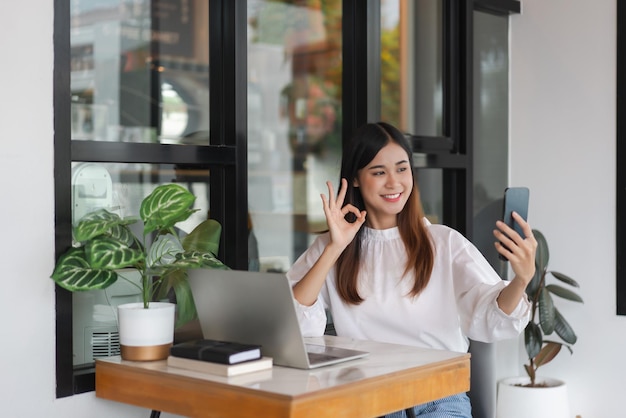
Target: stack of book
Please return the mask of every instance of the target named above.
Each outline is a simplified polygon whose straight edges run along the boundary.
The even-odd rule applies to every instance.
[[[251,372],[270,369],[273,363],[271,357],[262,357],[261,346],[232,342],[203,339],[186,342],[173,345],[170,350],[170,355],[167,360],[168,366],[229,377]]]

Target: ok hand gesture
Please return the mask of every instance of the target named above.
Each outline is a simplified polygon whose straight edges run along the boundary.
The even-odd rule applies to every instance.
[[[366,215],[366,211],[361,211],[351,203],[344,206],[344,202],[347,189],[347,180],[342,178],[339,192],[336,198],[334,198],[334,190],[331,182],[327,180],[329,195],[327,198],[323,193],[321,196],[323,203],[323,208],[327,222],[330,234],[330,241],[329,245],[336,246],[341,252],[351,242],[362,225],[365,221]],[[352,223],[348,222],[344,217],[349,213],[353,213],[356,217],[356,221]]]

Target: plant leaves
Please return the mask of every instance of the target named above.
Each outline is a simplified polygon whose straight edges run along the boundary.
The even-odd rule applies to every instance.
[[[165,234],[163,235],[159,235],[155,242],[151,245],[147,255],[146,262],[148,267],[151,268],[157,266],[173,265],[176,260],[178,254],[184,251],[182,246],[177,237],[172,234]]]
[[[109,211],[105,209],[98,209],[84,215],[78,222],[78,224],[88,222],[99,220],[104,221],[119,221],[122,219],[118,215]]]
[[[196,318],[197,313],[191,289],[187,280],[179,280],[173,283],[173,288],[176,295],[177,311],[177,317],[175,327],[178,327]]]
[[[73,248],[60,257],[58,261],[51,277],[58,285],[70,291],[83,291],[106,288],[113,284],[117,279],[117,274],[115,271],[100,269],[93,269],[87,262],[84,249],[82,248]]]
[[[207,219],[196,226],[189,235],[186,236],[183,240],[183,248],[187,251],[196,251],[210,253],[214,255],[218,255],[222,227],[220,223],[213,219]]]
[[[535,369],[539,368],[539,367],[548,363],[555,358],[562,348],[562,344],[553,342],[547,342],[540,351],[537,355],[534,360],[535,364]]]
[[[555,307],[555,320],[556,318],[555,330],[557,334],[561,338],[566,342],[570,344],[575,344],[577,340],[577,337],[569,323],[565,319]]]
[[[152,279],[156,276],[157,292],[165,297],[172,289],[180,303],[177,325],[181,325],[196,316],[195,307],[186,278],[186,268],[208,268],[229,269],[216,256],[219,250],[221,226],[217,221],[210,219],[201,223],[181,242],[174,230],[175,224],[185,220],[197,210],[191,209],[196,197],[182,186],[175,184],[166,184],[155,188],[141,203],[140,216],[144,223],[144,236],[158,230],[158,236],[148,249],[127,225],[137,222],[138,218],[122,218],[103,209],[88,213],[74,229],[75,239],[84,246],[69,250],[59,258],[51,277],[61,286],[71,291],[107,288],[120,277],[116,270],[131,267],[138,270],[142,277],[141,288],[145,302],[152,297]]]
[[[538,354],[542,347],[543,338],[542,335],[541,330],[537,324],[531,321],[529,322],[524,331],[525,335],[525,347],[529,360],[533,358]]]
[[[535,259],[536,265],[538,271],[543,272],[547,268],[549,260],[549,251],[547,241],[544,235],[538,230],[533,230],[533,234],[537,242],[537,246]]]
[[[212,254],[195,251],[186,252],[177,255],[177,259],[175,266],[179,268],[202,268],[225,269],[229,268]]]
[[[130,248],[125,244],[110,238],[99,238],[88,242],[85,246],[85,257],[91,267],[95,269],[103,269],[112,270],[135,266],[140,262],[144,260],[144,256],[143,252]]]
[[[535,273],[533,277],[529,283],[526,289],[526,293],[532,302],[535,298],[537,293],[542,282],[542,278],[545,273],[546,272],[541,270],[535,265]]]
[[[140,244],[136,239],[136,238],[126,224],[119,224],[112,227],[109,232],[111,238],[126,244],[127,246],[131,247],[134,243]]]
[[[149,195],[143,200],[140,209],[140,216],[144,223],[144,235],[156,230],[160,230],[172,228],[177,223],[185,220],[196,211],[189,209],[195,200],[195,196],[182,186],[175,184],[167,184],[159,186]]]
[[[565,299],[572,301],[583,303],[582,298],[577,294],[570,290],[557,285],[551,285],[546,285],[546,289],[553,294]]]
[[[118,215],[111,213],[104,209],[101,209],[96,211],[86,214],[73,229],[73,235],[75,240],[79,242],[85,242],[98,236],[106,234],[113,227],[120,224],[122,220]]]
[[[549,292],[546,288],[542,288],[541,291],[538,303],[539,309],[539,321],[544,334],[548,335],[554,332],[555,324],[555,309],[554,304]]]
[[[561,281],[574,287],[578,288],[580,287],[578,283],[575,280],[568,276],[562,273],[554,271],[550,271],[551,274],[557,279]]]
[[[532,303],[532,318],[525,330],[525,348],[531,363],[524,366],[527,372],[532,379],[538,367],[547,363],[559,354],[564,346],[572,353],[571,345],[577,341],[577,337],[570,325],[563,317],[556,307],[552,295],[572,301],[583,303],[582,298],[571,290],[561,285],[545,284],[550,275],[562,283],[578,288],[578,282],[563,273],[547,270],[549,255],[548,245],[545,237],[539,230],[532,230],[537,242],[537,247],[535,260],[536,272],[528,286],[526,291]],[[554,332],[565,342],[543,340],[544,334],[548,335]],[[538,325],[535,319],[538,312]]]
[[[571,355],[572,353],[573,355],[573,350],[570,345],[565,344],[561,342],[546,340],[544,340],[544,343],[552,343],[559,344],[563,347],[567,348]]]

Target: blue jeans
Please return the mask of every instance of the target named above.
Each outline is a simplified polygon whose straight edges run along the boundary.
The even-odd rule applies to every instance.
[[[448,418],[452,417],[459,418],[472,418],[471,411],[471,406],[469,398],[466,393],[462,393],[431,402],[415,406],[414,410],[416,417],[429,418]],[[385,418],[403,418],[407,416],[404,411],[400,411],[386,415]]]

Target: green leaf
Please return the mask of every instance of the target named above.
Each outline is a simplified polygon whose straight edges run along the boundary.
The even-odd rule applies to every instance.
[[[229,268],[221,262],[221,261],[211,254],[203,253],[195,251],[191,251],[189,252],[185,252],[177,255],[177,259],[175,266],[179,268],[202,268],[225,269]]]
[[[90,222],[98,220],[105,221],[119,221],[122,219],[118,215],[109,211],[105,209],[98,209],[84,215],[79,221],[78,223]]]
[[[557,279],[561,281],[574,287],[579,288],[579,284],[573,279],[566,275],[562,273],[554,271],[550,271],[551,274]]]
[[[85,256],[90,266],[95,269],[103,269],[112,270],[135,266],[140,262],[144,260],[144,254],[140,251],[130,248],[123,243],[109,238],[99,238],[88,242],[85,246]]]
[[[184,280],[174,281],[173,288],[176,295],[177,311],[177,317],[175,327],[179,327],[196,318],[197,314],[194,299],[188,281]]]
[[[538,354],[541,349],[543,340],[541,330],[537,324],[531,321],[528,324],[525,329],[525,347],[529,360],[533,358]]]
[[[165,234],[159,236],[155,242],[151,246],[148,253],[146,261],[148,267],[171,265],[176,261],[178,254],[183,252],[183,248],[180,243],[177,237],[172,234]]]
[[[534,300],[542,282],[542,276],[545,272],[541,270],[536,266],[534,275],[526,289],[526,293],[531,301]]]
[[[548,291],[562,298],[572,301],[583,303],[582,298],[577,294],[570,290],[557,285],[549,285],[545,287]]]
[[[539,367],[548,363],[555,358],[562,348],[562,344],[553,342],[548,342],[540,351],[535,358],[535,368],[539,368]]]
[[[542,331],[543,330],[544,334],[548,335],[554,332],[555,324],[555,309],[554,304],[549,292],[545,287],[541,291],[538,304],[539,306],[539,318]]]
[[[177,316],[175,326],[177,328],[194,319],[197,315],[194,301],[189,284],[188,284],[186,271],[182,269],[171,269],[162,276],[163,280],[159,287],[159,292],[156,299],[163,299],[167,297],[172,290],[176,296],[177,312]]]
[[[536,266],[538,271],[543,272],[547,268],[549,260],[549,251],[547,241],[544,235],[538,230],[533,230],[533,234],[537,242],[536,257],[535,255]]]
[[[120,224],[112,227],[109,232],[111,238],[124,243],[130,247],[135,243],[139,244],[136,239],[136,238],[126,224]]]
[[[79,242],[84,242],[94,238],[95,237],[108,233],[110,229],[122,222],[122,220],[118,215],[111,213],[104,209],[102,209],[89,213],[82,218],[73,230],[74,239]]]
[[[58,285],[70,291],[83,291],[107,288],[117,280],[117,274],[115,271],[99,269],[92,269],[86,259],[84,248],[73,248],[60,257],[58,261],[51,277]]]
[[[183,248],[187,251],[196,251],[208,253],[212,253],[214,255],[218,255],[221,233],[221,224],[213,219],[207,219],[195,227],[190,234],[183,239]]]
[[[140,209],[140,216],[144,223],[144,235],[156,230],[160,230],[172,228],[177,223],[185,220],[196,211],[189,209],[195,200],[195,196],[183,187],[177,184],[169,184],[159,186],[149,195],[143,200]]]
[[[555,329],[556,333],[566,342],[570,344],[575,344],[577,340],[577,337],[572,328],[569,324],[563,317],[557,309],[555,309],[555,321],[556,319]]]
[[[562,348],[563,347],[567,348],[571,355],[573,352],[573,350],[570,345],[565,344],[561,342],[556,341],[544,340],[544,343],[549,343],[560,344]]]

